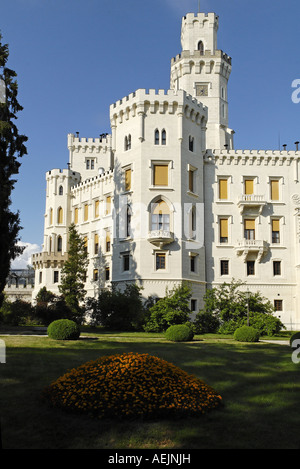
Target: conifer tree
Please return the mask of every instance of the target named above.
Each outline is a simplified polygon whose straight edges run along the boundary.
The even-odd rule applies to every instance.
[[[74,224],[71,224],[69,228],[68,253],[68,259],[63,265],[61,283],[59,286],[59,290],[71,312],[73,319],[80,323],[84,312],[83,311],[81,305],[85,297],[86,292],[84,287],[88,262],[88,256],[87,251],[83,237],[78,233]]]
[[[16,79],[17,73],[6,66],[9,54],[9,49],[7,44],[2,44],[2,36],[0,33],[0,307],[4,297],[3,292],[10,267],[10,262],[24,250],[18,245],[20,226],[19,212],[13,213],[11,210],[11,195],[16,181],[13,176],[18,174],[20,165],[19,158],[28,153],[25,144],[27,137],[19,134],[15,121],[17,118],[17,113],[24,108],[17,101],[18,87]]]

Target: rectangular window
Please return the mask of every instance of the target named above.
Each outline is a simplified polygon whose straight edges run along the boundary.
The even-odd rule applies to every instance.
[[[125,271],[129,271],[129,263],[130,261],[129,254],[127,254],[123,256],[123,270]]]
[[[190,170],[189,171],[189,191],[194,192],[194,171]]]
[[[271,180],[271,200],[276,201],[280,200],[279,199],[279,180]]]
[[[40,271],[39,274],[39,283],[42,283],[42,271]]]
[[[88,219],[88,204],[85,204],[84,207],[84,221],[87,221]]]
[[[247,276],[254,275],[255,275],[255,261],[247,261]]]
[[[96,200],[95,203],[95,213],[94,211],[95,215],[95,218],[98,218],[100,213],[99,212],[100,204],[99,200]]]
[[[280,276],[281,274],[281,261],[273,261],[273,275],[276,276]]]
[[[274,300],[274,307],[275,311],[283,311],[283,300]]]
[[[151,230],[154,231],[159,231],[161,230],[165,231],[169,231],[170,227],[170,215],[168,214],[153,214],[152,217],[152,226]]]
[[[88,238],[86,235],[84,238],[84,249],[86,253],[88,250]]]
[[[98,269],[94,269],[93,274],[93,280],[96,281],[98,280]]]
[[[244,182],[244,191],[245,195],[252,195],[254,192],[254,183],[253,179],[246,179]]]
[[[194,255],[193,254],[190,258],[190,271],[195,273],[196,271],[196,256]]]
[[[106,267],[105,270],[105,279],[107,282],[110,278],[110,271],[109,267]]]
[[[156,256],[156,270],[162,270],[166,268],[166,254],[164,253],[157,253]]]
[[[75,208],[74,213],[74,223],[77,224],[78,224],[78,208]]]
[[[106,199],[106,214],[112,213],[111,212],[111,196],[107,196]]]
[[[154,173],[153,178],[154,176],[153,184],[156,186],[168,186],[168,169],[169,169],[168,165],[154,165]]]
[[[228,220],[227,218],[225,219],[220,219],[220,243],[228,243]]]
[[[223,200],[227,200],[228,198],[228,183],[227,179],[219,179],[219,199]]]
[[[58,271],[54,271],[53,283],[58,283],[59,279],[59,273]]]
[[[220,267],[222,277],[224,275],[229,275],[229,261],[227,260],[221,260]]]
[[[91,169],[94,169],[94,159],[92,159],[91,162]]]
[[[273,219],[272,222],[272,243],[275,244],[280,243],[280,220],[278,219]]]
[[[245,219],[244,222],[244,238],[247,240],[255,240],[255,220],[251,219]]]
[[[125,191],[129,191],[131,188],[131,169],[126,169],[125,172]]]
[[[99,238],[98,234],[95,234],[94,239],[94,254],[98,254],[99,246]]]
[[[110,234],[108,231],[106,234],[106,252],[110,252],[111,241]]]
[[[191,311],[193,312],[197,311],[197,300],[195,299],[191,299]]]

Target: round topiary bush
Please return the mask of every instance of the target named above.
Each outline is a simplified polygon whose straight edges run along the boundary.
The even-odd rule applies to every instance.
[[[71,320],[67,319],[59,319],[51,322],[47,329],[48,337],[57,340],[77,340],[80,335],[80,329],[77,323]]]
[[[180,324],[182,325],[173,325],[169,327],[166,331],[165,336],[168,340],[176,342],[187,341],[189,341],[193,339],[194,334],[192,329],[188,326],[184,324]]]
[[[221,396],[212,388],[196,377],[187,373],[174,365],[160,358],[146,354],[132,353],[125,353],[118,355],[104,356],[96,360],[90,361],[68,372],[45,389],[43,396],[50,405],[69,411],[85,414],[99,418],[139,418],[148,419],[162,417],[200,416],[210,410],[217,408],[222,402]]]
[[[245,342],[258,342],[259,340],[260,335],[258,331],[252,327],[250,326],[242,326],[238,328],[237,328],[234,333],[234,339],[238,341]]]
[[[290,339],[290,346],[295,349],[299,347],[300,341],[300,332],[297,332],[293,334]],[[296,341],[298,342],[295,342]]]

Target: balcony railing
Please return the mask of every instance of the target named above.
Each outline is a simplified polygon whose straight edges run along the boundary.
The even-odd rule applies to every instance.
[[[266,199],[264,195],[250,194],[243,194],[239,196],[238,205],[241,211],[241,213],[244,211],[245,207],[253,207],[251,208],[257,207],[260,214],[262,211],[263,207],[267,204]]]
[[[173,233],[167,230],[153,230],[148,233],[148,241],[153,244],[157,246],[162,247],[165,245],[172,243],[174,241],[174,237]]]
[[[235,249],[237,253],[237,255],[242,255],[245,262],[248,255],[249,254],[257,254],[258,258],[259,263],[260,262],[263,256],[268,252],[269,248],[268,244],[265,240],[241,239],[243,240],[238,240]]]

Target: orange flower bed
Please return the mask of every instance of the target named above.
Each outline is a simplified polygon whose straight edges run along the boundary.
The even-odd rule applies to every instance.
[[[125,353],[120,355],[104,356],[96,360],[87,362],[75,369],[69,371],[45,389],[44,396],[53,406],[101,417],[136,418],[140,417],[144,418],[170,416],[200,415],[219,406],[223,400],[216,391],[199,379],[189,374],[170,363],[157,357],[146,354],[130,353]]]

